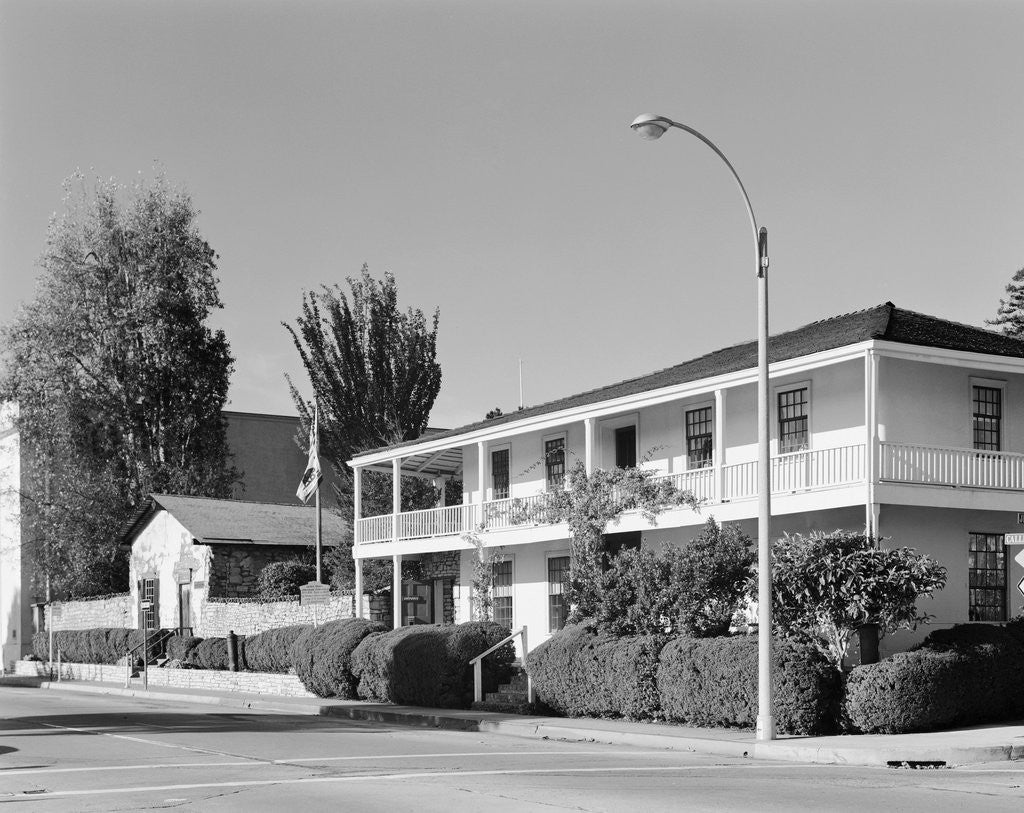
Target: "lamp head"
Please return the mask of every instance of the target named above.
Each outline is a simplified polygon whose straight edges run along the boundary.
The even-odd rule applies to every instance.
[[[631,127],[638,135],[646,140],[655,140],[661,137],[672,125],[672,121],[665,117],[652,114],[641,114],[632,122]]]

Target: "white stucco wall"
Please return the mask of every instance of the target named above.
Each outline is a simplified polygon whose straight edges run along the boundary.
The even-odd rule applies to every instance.
[[[22,464],[20,439],[14,424],[18,414],[17,405],[3,402],[0,406],[0,644],[2,648],[2,662],[5,668],[11,668],[14,662],[31,650],[32,625],[31,610],[31,574],[25,547],[26,541],[21,510]]]
[[[170,628],[178,626],[178,607],[177,584],[174,574],[175,564],[184,556],[193,558],[199,564],[192,573],[193,583],[191,602],[192,618],[197,625],[201,616],[201,604],[209,585],[211,551],[209,546],[193,544],[193,537],[178,521],[165,510],[160,510],[151,519],[133,543],[129,564],[131,607],[131,626],[138,626],[138,579],[153,573],[159,580],[158,627]]]

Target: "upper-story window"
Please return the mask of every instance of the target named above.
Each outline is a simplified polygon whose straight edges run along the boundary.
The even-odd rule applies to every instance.
[[[510,448],[501,448],[491,450],[492,499],[507,499],[510,495]]]
[[[1002,440],[1002,389],[998,387],[976,385],[972,387],[972,416],[973,448],[980,450],[1000,451]]]
[[[550,490],[559,489],[563,487],[566,472],[565,463],[565,436],[561,436],[544,440],[544,455],[546,487]]]
[[[801,386],[795,388],[777,391],[777,400],[779,453],[782,454],[809,449],[809,387]]]
[[[615,465],[619,468],[634,468],[637,463],[637,437],[635,424],[614,429],[615,447]]]
[[[712,411],[711,405],[685,411],[686,445],[688,468],[693,469],[712,466],[713,456]]]

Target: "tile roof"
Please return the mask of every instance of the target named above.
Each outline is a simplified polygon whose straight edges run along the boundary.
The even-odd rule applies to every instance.
[[[791,331],[771,336],[769,343],[769,358],[772,363],[872,340],[880,340],[912,345],[1020,358],[1024,358],[1024,341],[988,330],[898,308],[890,301],[874,307],[817,321]],[[454,436],[527,418],[650,391],[757,367],[757,341],[752,341],[719,350],[665,369],[493,418],[432,435],[431,440]],[[368,454],[415,444],[426,439],[423,438],[361,453]]]
[[[172,495],[152,494],[146,502],[119,532],[117,541],[122,545],[130,545],[152,517],[161,509],[165,510],[186,528],[198,542],[206,544],[231,543],[247,543],[263,545],[281,545],[310,546],[314,544],[315,508],[311,506],[280,504]],[[324,510],[322,514],[322,537],[324,546],[334,546],[340,543],[349,525],[337,514]]]

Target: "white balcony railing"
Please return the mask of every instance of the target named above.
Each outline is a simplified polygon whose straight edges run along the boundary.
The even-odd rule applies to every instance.
[[[880,446],[880,480],[895,482],[989,489],[1017,490],[1024,489],[1024,454],[971,450],[882,442]]]

